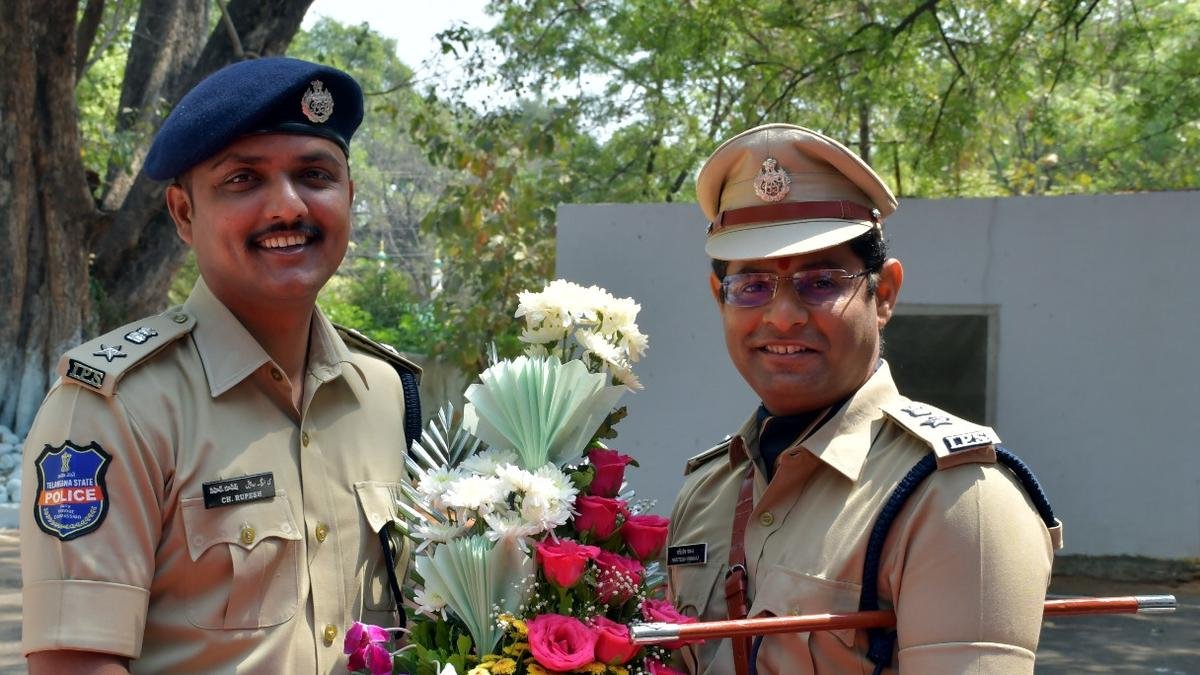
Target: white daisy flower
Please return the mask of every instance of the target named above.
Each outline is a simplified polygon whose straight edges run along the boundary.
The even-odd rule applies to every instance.
[[[506,495],[502,490],[501,480],[493,476],[486,476],[472,475],[455,480],[443,497],[446,504],[453,507],[473,510],[483,514],[491,511],[496,502],[502,501]]]
[[[446,617],[445,609],[447,605],[447,601],[435,592],[429,591],[423,588],[417,588],[414,594],[414,601],[417,605],[417,611],[434,618],[440,616],[444,621]]]
[[[462,462],[460,466],[463,470],[482,475],[493,475],[500,466],[516,462],[518,457],[517,453],[510,449],[491,448],[476,454]]]

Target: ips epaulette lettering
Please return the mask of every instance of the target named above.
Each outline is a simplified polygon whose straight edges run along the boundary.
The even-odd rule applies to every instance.
[[[883,408],[884,412],[901,426],[930,445],[935,454],[939,470],[965,463],[996,463],[995,446],[1001,441],[993,429],[966,421],[929,405],[913,401],[903,401]]]
[[[163,313],[133,322],[80,345],[64,354],[60,359],[57,370],[64,381],[76,384],[105,396],[113,396],[120,380],[128,373],[165,347],[191,331],[195,325],[195,318],[178,308],[173,308]]]
[[[420,366],[402,356],[396,349],[389,345],[375,341],[367,337],[357,330],[336,324],[333,325],[348,347],[356,348],[391,364],[394,368],[409,372],[419,378],[422,372]]]
[[[688,459],[686,465],[684,473],[685,477],[690,474],[713,459],[728,452],[729,445],[732,439],[728,436],[723,442],[711,448]]]

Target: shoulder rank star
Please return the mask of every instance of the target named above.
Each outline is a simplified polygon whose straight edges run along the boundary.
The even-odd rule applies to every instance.
[[[768,158],[763,161],[762,167],[754,180],[754,188],[756,196],[767,202],[779,202],[789,193],[791,180],[787,173],[778,167],[777,159]]]
[[[303,114],[312,123],[324,123],[331,117],[334,106],[333,98],[330,92],[325,89],[322,81],[314,80],[303,96],[301,104]]]
[[[103,356],[108,362],[112,362],[116,358],[123,358],[129,356],[123,352],[122,345],[106,346],[102,343],[99,351],[93,353],[93,356]]]

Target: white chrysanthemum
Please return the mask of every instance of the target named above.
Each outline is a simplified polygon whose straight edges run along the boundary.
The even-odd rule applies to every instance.
[[[412,532],[412,537],[422,541],[415,549],[418,553],[433,543],[446,543],[464,534],[468,528],[467,524],[451,523],[436,523],[424,522],[417,525]]]
[[[621,331],[622,345],[626,352],[629,362],[637,362],[645,353],[648,347],[648,337],[639,331],[635,326],[626,331]]]
[[[510,540],[517,544],[522,550],[528,551],[528,538],[541,533],[539,526],[526,521],[518,514],[511,512],[493,512],[484,516],[484,520],[488,527],[486,535],[491,541]]]
[[[576,334],[576,339],[585,351],[585,355],[592,354],[609,366],[616,368],[625,367],[625,361],[620,349],[601,334],[585,330],[578,330]]]
[[[524,353],[527,357],[538,359],[543,359],[549,356],[550,354],[545,344],[532,344],[527,346]]]
[[[458,470],[445,467],[440,467],[426,473],[419,481],[417,487],[419,493],[428,500],[429,504],[434,508],[439,509],[445,508],[446,505],[443,498],[446,492],[455,481],[461,478],[463,474]]]
[[[526,522],[537,527],[537,532],[550,531],[566,523],[572,514],[569,504],[555,500],[544,502],[526,497],[520,507],[520,517]]]
[[[619,332],[625,333],[631,330],[637,331],[636,317],[640,310],[640,305],[631,298],[610,298],[612,299],[600,308],[603,318],[601,326],[601,332],[610,336]]]
[[[613,369],[613,376],[631,391],[639,391],[643,389],[640,381],[630,367],[622,367]]]
[[[501,481],[493,476],[485,476],[473,475],[464,477],[454,481],[443,497],[444,501],[452,507],[475,510],[481,514],[485,514],[493,509],[496,502],[502,501],[505,496]]]
[[[474,455],[461,463],[460,467],[464,470],[477,474],[488,476],[493,475],[500,466],[516,462],[518,458],[517,453],[510,449],[490,448]]]
[[[535,473],[536,477],[544,481],[549,486],[545,490],[553,493],[553,499],[569,504],[573,503],[578,493],[578,489],[567,474],[553,464],[548,464],[539,468]],[[539,488],[543,487],[539,483]]]
[[[417,588],[414,594],[414,601],[417,605],[416,611],[427,615],[434,618],[441,617],[444,621],[446,617],[445,609],[447,604],[447,600],[435,592],[429,591],[423,588]]]
[[[496,476],[502,483],[502,488],[506,493],[511,492],[518,492],[523,493],[528,490],[534,477],[532,473],[522,469],[514,463],[509,463],[503,465],[497,466],[494,472]]]
[[[523,330],[519,338],[523,342],[530,344],[543,344],[557,342],[566,337],[566,329],[560,325],[548,325],[544,324],[538,327],[528,327]]]

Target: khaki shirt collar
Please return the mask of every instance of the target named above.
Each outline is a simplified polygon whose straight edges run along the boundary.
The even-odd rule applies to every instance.
[[[198,279],[183,308],[197,320],[192,335],[202,362],[212,398],[216,398],[241,382],[265,364],[273,362],[270,356],[232,313],[210,290],[202,279]],[[316,308],[311,324],[307,368],[310,375],[322,382],[327,382],[341,375],[344,362],[350,364],[366,384],[365,373],[352,361],[351,353],[326,317]]]
[[[878,428],[877,422],[884,417],[882,407],[901,398],[892,378],[888,364],[884,360],[865,384],[856,391],[837,413],[808,437],[802,446],[819,459],[852,481],[857,481],[871,445],[874,433]],[[759,426],[756,414],[752,414],[730,444],[730,461],[734,466],[747,458],[758,459],[758,440]]]

